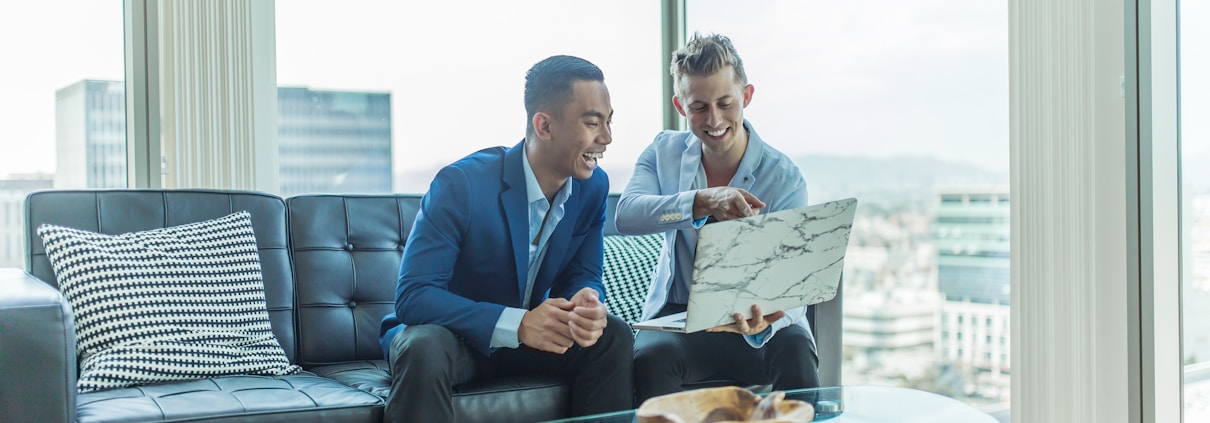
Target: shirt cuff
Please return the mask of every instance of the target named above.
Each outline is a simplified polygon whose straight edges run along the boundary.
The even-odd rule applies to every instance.
[[[754,348],[761,348],[767,343],[774,331],[772,325],[769,325],[766,329],[759,333],[752,335],[745,335],[743,336],[747,343]]]
[[[788,315],[778,320],[773,322],[762,332],[752,335],[744,335],[745,340],[754,348],[760,348],[769,342],[776,332],[784,328],[796,323],[796,319],[792,318]]]
[[[491,348],[515,348],[519,347],[520,343],[518,335],[520,325],[526,310],[517,308],[505,308],[496,323],[495,328],[492,334],[490,345]]]

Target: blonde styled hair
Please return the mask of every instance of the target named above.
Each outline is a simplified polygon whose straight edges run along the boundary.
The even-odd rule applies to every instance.
[[[670,69],[674,82],[678,86],[682,76],[710,76],[721,70],[726,66],[730,66],[734,69],[737,81],[741,85],[747,85],[748,83],[742,60],[729,38],[718,34],[705,35],[695,32],[685,46],[673,52]]]

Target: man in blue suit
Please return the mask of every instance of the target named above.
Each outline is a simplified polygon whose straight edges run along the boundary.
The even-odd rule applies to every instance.
[[[613,110],[601,70],[586,60],[569,56],[554,56],[537,63],[526,73],[525,104],[528,120],[525,140],[511,148],[498,147],[481,150],[441,169],[423,199],[405,248],[397,286],[395,311],[382,321],[382,342],[394,377],[385,411],[386,421],[453,422],[452,387],[483,376],[546,374],[567,376],[572,382],[572,413],[579,415],[627,409],[632,406],[632,336],[627,323],[607,312],[602,281],[604,218],[609,179],[596,165],[610,141]]]
[[[683,48],[673,53],[671,72],[675,85],[674,107],[686,118],[690,131],[663,131],[639,157],[632,178],[618,202],[615,221],[619,232],[633,235],[662,232],[666,234],[665,246],[657,264],[642,318],[649,319],[686,311],[699,229],[710,220],[725,220],[807,206],[807,191],[804,178],[790,159],[763,141],[743,115],[755,91],[748,82],[742,61],[729,38],[719,35],[703,36],[695,34]],[[819,386],[816,347],[803,308],[763,311],[753,304],[750,318],[736,313],[734,323],[690,334],[642,330],[635,337],[634,361],[636,396],[639,401],[681,390],[684,384],[722,378],[746,384],[771,384],[776,391]]]

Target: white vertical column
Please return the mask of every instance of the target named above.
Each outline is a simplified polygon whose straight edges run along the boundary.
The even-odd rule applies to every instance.
[[[1010,0],[1010,142],[1012,225],[1012,299],[1011,316],[1012,420],[1026,422],[1127,422],[1129,405],[1128,364],[1126,185],[1125,103],[1120,93],[1119,77],[1124,73],[1123,1],[1119,0]]]
[[[163,154],[166,162],[164,188],[252,189],[272,192],[278,192],[277,123],[274,18],[274,3],[270,0],[217,0],[205,1],[163,0],[160,9],[161,51],[161,96]]]

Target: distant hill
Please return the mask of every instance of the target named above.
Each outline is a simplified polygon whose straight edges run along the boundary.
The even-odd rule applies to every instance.
[[[810,203],[816,203],[855,196],[860,200],[862,209],[871,212],[924,211],[933,207],[938,191],[968,189],[979,190],[1000,189],[1007,190],[1009,182],[1007,172],[990,171],[964,163],[917,156],[904,156],[885,158],[849,156],[810,155],[794,159],[807,180]],[[395,172],[394,191],[404,193],[425,193],[433,177],[442,166],[435,165],[429,168]],[[606,169],[610,175],[612,192],[623,191],[633,167],[612,162]]]
[[[913,211],[924,211],[932,208],[936,201],[937,193],[943,190],[1008,190],[1009,180],[1007,172],[992,171],[964,163],[919,156],[901,156],[885,158],[853,156],[809,155],[795,159],[807,182],[810,204],[848,197],[857,197],[864,208],[872,212]]]

